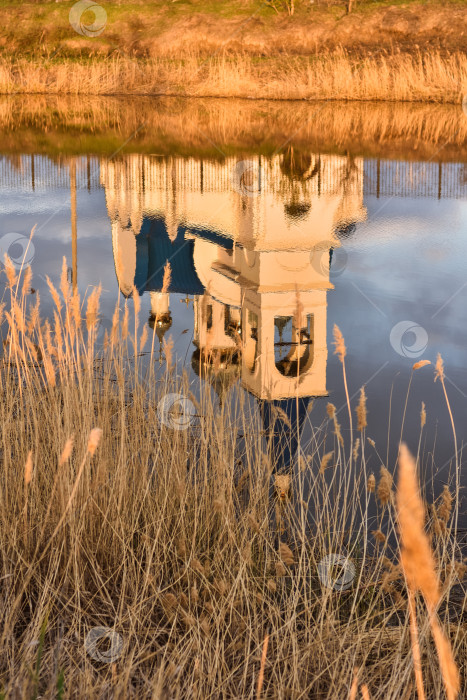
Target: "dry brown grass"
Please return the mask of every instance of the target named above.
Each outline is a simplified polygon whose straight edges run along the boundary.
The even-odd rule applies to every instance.
[[[24,93],[107,95],[137,94],[142,95],[175,95],[205,97],[231,97],[263,99],[304,99],[421,101],[459,104],[467,90],[467,56],[463,53],[396,54],[374,57],[354,58],[341,49],[312,57],[256,58],[244,54],[215,56],[205,59],[189,53],[182,59],[157,58],[141,61],[124,58],[92,59],[85,61],[40,62],[3,59],[0,63],[0,94]]]
[[[467,22],[464,0],[416,0],[395,4],[390,0],[360,0],[354,3],[347,0],[294,0],[295,12],[293,17],[287,17],[286,7],[292,0],[273,0],[264,4],[259,0],[191,0],[187,2],[173,2],[169,0],[132,0],[105,3],[107,21],[104,31],[97,37],[86,38],[77,34],[69,24],[69,10],[73,0],[42,0],[28,3],[4,2],[2,6],[2,32],[0,38],[0,54],[4,56],[30,55],[38,60],[46,60],[52,55],[67,58],[98,56],[104,58],[115,55],[137,58],[182,58],[192,50],[205,57],[223,52],[233,56],[241,52],[255,57],[284,55],[311,56],[340,46],[360,55],[398,50],[411,53],[421,47],[425,50],[464,51]],[[347,13],[348,5],[353,4],[353,12]],[[92,23],[90,11],[87,16]]]
[[[64,265],[60,292],[49,287],[56,304],[53,319],[42,319],[21,274],[8,265],[2,311],[4,346],[0,375],[0,455],[0,690],[9,698],[45,697],[162,698],[346,697],[352,685],[376,699],[414,698],[406,586],[397,562],[396,509],[391,495],[378,505],[363,453],[349,470],[354,447],[337,434],[335,409],[329,408],[330,420],[305,447],[299,470],[292,474],[288,497],[275,499],[271,460],[261,422],[240,393],[219,408],[206,384],[194,396],[185,374],[176,366],[161,372],[135,318],[138,297],[128,300],[114,315],[113,328],[101,347],[98,332],[98,291],[83,301],[68,284]],[[455,660],[464,676],[467,656],[464,592],[458,548],[451,529],[459,504],[458,492],[451,501],[444,495],[446,527],[430,534],[435,545],[437,574],[441,584],[437,606],[452,626],[445,625]],[[429,614],[419,606],[417,614],[426,698],[443,698],[443,681],[429,631]],[[161,398],[174,391],[192,399],[198,418],[187,430],[177,430],[160,424],[157,410]],[[95,626],[109,627],[121,636],[123,646],[111,664],[93,659],[85,649],[86,634]],[[318,576],[318,563],[331,552],[349,557],[356,575],[345,590],[325,586]],[[386,540],[373,541],[375,519]],[[386,468],[386,487],[392,494],[392,476]],[[451,602],[456,588],[462,596],[455,607]],[[319,472],[324,456],[332,467]]]

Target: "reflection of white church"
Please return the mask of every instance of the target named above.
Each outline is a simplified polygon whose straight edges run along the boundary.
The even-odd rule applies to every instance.
[[[325,395],[327,351],[326,332],[327,291],[333,287],[329,280],[330,252],[341,245],[339,236],[365,217],[363,202],[363,160],[327,155],[302,157],[297,169],[293,157],[276,156],[269,160],[254,158],[241,165],[246,184],[239,177],[238,158],[229,158],[220,163],[178,158],[165,159],[132,154],[120,160],[101,162],[101,184],[105,187],[107,206],[112,224],[112,236],[116,273],[121,291],[128,296],[134,287],[151,295],[152,318],[160,338],[170,325],[170,292],[194,295],[195,328],[193,366],[197,372],[217,385],[233,382],[240,373],[242,385],[259,399],[271,400]],[[166,259],[171,263],[172,279],[168,293],[161,293],[163,270]]]

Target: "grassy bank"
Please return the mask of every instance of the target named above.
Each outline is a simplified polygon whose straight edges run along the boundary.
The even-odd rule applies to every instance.
[[[128,0],[124,3],[100,4],[104,17],[95,36],[82,35],[71,26],[68,16],[74,0],[60,2],[20,3],[15,0],[2,0],[3,33],[0,42],[0,93],[54,93],[104,95],[127,94],[292,99],[399,100],[460,103],[467,90],[467,68],[464,37],[467,33],[467,0],[429,0],[392,3],[388,0],[359,0],[348,13],[348,0],[309,2],[293,0],[294,14],[289,15],[292,0],[236,0],[226,3],[215,0],[185,0],[181,2]],[[82,27],[91,26],[96,16],[89,9],[82,17]]]
[[[270,435],[241,397],[218,406],[207,381],[194,396],[186,376],[175,371],[170,343],[165,345],[166,372],[153,359],[154,336],[138,318],[138,294],[116,310],[110,335],[102,340],[98,334],[99,289],[82,301],[69,287],[65,262],[60,293],[50,287],[56,306],[53,320],[41,320],[39,300],[29,294],[33,281],[28,270],[19,275],[10,265],[2,278],[4,326],[0,414],[0,576],[1,584],[0,689],[8,698],[39,697],[185,698],[348,697],[350,686],[365,686],[372,699],[415,699],[414,660],[421,656],[416,679],[426,687],[426,698],[443,698],[444,684],[437,653],[441,652],[445,675],[455,679],[449,648],[464,680],[467,660],[463,568],[455,534],[459,503],[457,460],[446,487],[429,503],[420,504],[414,487],[400,485],[396,502],[392,470],[380,460],[386,446],[373,444],[364,396],[338,416],[332,404],[328,408],[329,420],[313,433],[294,474],[274,479]],[[181,431],[160,422],[159,402],[169,392],[181,392],[193,402],[195,417],[187,429]],[[322,562],[332,552],[344,557],[351,574],[340,587],[332,582],[343,574]],[[280,431],[287,442],[296,428],[278,411],[270,431]],[[92,628],[105,627],[113,639],[111,647],[92,645]],[[417,464],[427,470],[422,483],[430,483],[432,463],[418,449]],[[421,529],[426,510],[426,527],[436,558],[436,573]],[[399,531],[406,526],[404,569],[399,564]],[[343,341],[336,330],[336,351],[345,365]],[[425,422],[422,410],[418,443],[423,445]],[[432,367],[415,370],[432,382]],[[441,400],[444,376],[438,366]],[[436,647],[429,628],[437,629]]]
[[[460,104],[467,91],[467,57],[463,52],[444,55],[435,52],[428,54],[392,54],[370,57],[356,58],[342,50],[313,57],[282,57],[257,59],[243,54],[217,56],[205,59],[192,55],[179,59],[156,58],[143,61],[125,58],[47,61],[13,60],[0,60],[0,94],[28,93],[103,95],[178,95],[182,96],[309,100],[313,99],[419,101]]]
[[[63,58],[99,56],[103,58],[115,56],[143,59],[163,57],[182,59],[186,54],[194,53],[204,58],[225,53],[229,55],[246,54],[253,57],[299,56],[315,56],[342,47],[355,55],[378,54],[390,51],[415,52],[420,48],[427,52],[436,51],[448,52],[465,51],[465,35],[467,31],[467,0],[360,0],[352,3],[352,12],[348,13],[348,0],[293,0],[294,15],[288,13],[292,0],[177,0],[119,0],[112,2],[101,0],[97,4],[102,7],[97,34],[90,37],[79,33],[70,25],[69,13],[76,0],[25,2],[18,0],[0,0],[2,19],[2,33],[0,39],[0,55],[6,58],[20,55],[38,60],[56,56]],[[94,23],[95,15],[89,10],[81,18],[83,26]]]

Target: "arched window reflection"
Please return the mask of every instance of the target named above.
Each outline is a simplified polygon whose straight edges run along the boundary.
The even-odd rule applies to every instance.
[[[307,314],[298,324],[294,316],[276,316],[274,320],[275,330],[274,350],[276,367],[283,376],[299,376],[309,370],[313,363],[314,355],[314,314]]]

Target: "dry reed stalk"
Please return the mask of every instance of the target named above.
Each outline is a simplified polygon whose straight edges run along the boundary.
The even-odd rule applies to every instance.
[[[363,684],[360,689],[361,690],[362,700],[370,700],[370,695],[369,690],[366,684]]]
[[[350,688],[348,700],[356,700],[358,689],[358,669],[354,669],[354,674],[352,684]]]
[[[49,544],[51,543],[60,529],[72,504],[80,482],[87,460],[87,456],[93,457],[100,441],[102,434],[102,429],[98,428],[95,428],[91,430],[88,438],[87,449],[79,468],[68,500],[66,504],[63,512],[49,540]]]
[[[112,348],[116,345],[118,336],[119,323],[120,311],[118,304],[116,304],[112,318],[112,326],[110,336],[110,344]]]
[[[33,466],[32,457],[32,452],[31,450],[28,454],[27,460],[25,464],[24,475],[24,480],[25,486],[28,486],[31,481],[32,477]]]
[[[457,441],[457,437],[454,420],[445,384],[445,380],[444,363],[440,353],[438,353],[435,368],[435,373],[434,382],[439,378],[443,388],[443,391],[450,418],[454,441],[455,451],[455,463],[456,475],[455,490],[456,494],[459,494],[460,484],[460,467]],[[454,522],[454,532],[457,533],[458,517],[458,510],[456,508]],[[441,521],[444,526],[446,524]]]
[[[139,351],[141,352],[143,351],[148,338],[148,334],[147,325],[145,325],[141,334],[139,342]]]
[[[411,645],[415,678],[417,690],[419,700],[425,700],[425,696],[420,648],[419,643],[417,619],[416,614],[415,597],[413,592],[409,587],[408,592],[408,602],[410,625]]]
[[[440,628],[436,615],[436,610],[441,598],[439,583],[433,555],[428,538],[424,530],[425,509],[419,493],[415,462],[405,445],[401,445],[399,457],[399,476],[397,494],[397,507],[401,545],[401,562],[410,592],[414,594],[418,591],[422,592],[429,614],[430,624],[436,647],[448,700],[455,700],[460,688],[459,674],[454,660],[449,642]],[[414,658],[420,658],[419,651],[413,647]],[[415,618],[411,623],[415,631],[416,619]],[[415,607],[412,605],[412,615],[415,616]]]
[[[344,441],[341,432],[340,424],[338,423],[337,418],[336,408],[334,404],[328,402],[327,407],[327,413],[330,419],[332,419],[334,424],[334,429],[336,437],[341,447],[345,446],[344,445]]]
[[[129,313],[128,306],[125,302],[125,308],[123,317],[121,334],[122,340],[126,340],[128,336]]]
[[[441,627],[434,610],[432,610],[430,616],[430,624],[437,651],[447,696],[448,700],[456,700],[460,691],[460,680],[458,668],[453,656],[450,642]]]
[[[132,296],[134,307],[134,333],[131,339],[133,345],[135,358],[135,363],[134,367],[135,375],[135,380],[137,376],[137,366],[138,344],[137,342],[138,338],[137,332],[139,325],[139,315],[141,307],[141,301],[139,292],[137,288],[133,285]]]
[[[70,342],[71,346],[76,340],[76,348],[77,356],[79,359],[79,354],[80,346],[78,342],[80,340],[81,324],[81,302],[79,293],[77,288],[73,289],[70,307],[70,314],[73,322],[70,326],[69,332],[70,336]]]
[[[40,325],[40,317],[39,313],[40,303],[40,296],[39,292],[36,292],[36,300],[35,304],[31,308],[29,314],[29,319],[27,323],[27,333],[32,335],[33,330],[37,328],[38,325]]]
[[[74,435],[67,439],[67,440],[60,456],[58,464],[59,468],[56,472],[50,492],[49,502],[47,508],[47,510],[43,518],[43,533],[46,526],[49,516],[54,504],[54,500],[55,490],[61,473],[60,469],[70,458],[72,453],[74,441]],[[39,547],[41,538],[39,536],[37,547]]]
[[[455,450],[456,480],[456,494],[459,493],[459,489],[460,485],[459,481],[460,477],[460,469],[458,452],[457,437],[454,420],[445,384],[445,380],[444,363],[440,353],[438,353],[435,368],[435,374],[434,381],[436,382],[439,377],[442,386],[444,395],[450,418],[453,435]],[[457,532],[457,509],[454,528]]]
[[[32,479],[33,468],[32,455],[32,451],[29,451],[27,459],[25,464],[24,471],[24,530],[26,538],[28,534],[28,488],[30,483]]]
[[[264,680],[264,673],[266,661],[268,645],[269,641],[269,636],[270,635],[266,634],[263,643],[263,647],[262,652],[260,669],[258,677],[257,690],[256,696],[257,700],[260,700],[261,696],[262,688]]]
[[[59,293],[48,276],[46,275],[47,284],[58,314],[61,314],[62,304]]]
[[[56,386],[56,380],[55,369],[53,363],[49,354],[43,351],[43,364],[45,375],[47,385],[52,388]]]
[[[353,429],[352,416],[349,395],[346,374],[345,357],[347,353],[343,335],[338,326],[335,323],[333,330],[335,350],[334,354],[337,354],[342,365],[344,385],[348,410],[350,430],[350,445],[353,446]],[[350,457],[350,468],[352,464],[352,450],[351,448]]]

